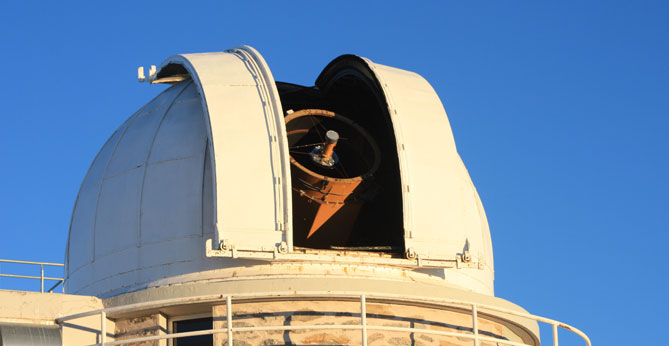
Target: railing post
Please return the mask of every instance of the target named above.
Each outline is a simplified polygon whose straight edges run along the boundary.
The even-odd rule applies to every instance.
[[[362,335],[362,344],[363,346],[367,346],[367,330],[366,309],[366,295],[362,294],[361,297],[361,313]]]
[[[479,334],[478,325],[478,315],[477,306],[476,304],[472,304],[472,314],[473,324],[474,342],[475,346],[480,346]]]
[[[226,299],[226,311],[227,324],[228,342],[227,346],[233,346],[233,342],[232,321],[232,315],[231,300],[231,296],[227,296]]]
[[[101,322],[101,326],[100,331],[101,329],[100,345],[103,346],[105,346],[104,345],[106,341],[106,312],[102,311],[100,312]]]
[[[552,324],[553,334],[553,346],[558,346],[558,328],[557,324]]]
[[[40,264],[41,270],[40,280],[41,282],[41,293],[44,293],[44,264]]]

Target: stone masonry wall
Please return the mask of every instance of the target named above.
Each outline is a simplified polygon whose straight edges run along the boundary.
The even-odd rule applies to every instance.
[[[281,302],[249,303],[233,303],[233,327],[329,325],[361,325],[360,304],[356,302],[336,301],[283,301]],[[441,331],[472,333],[472,321],[470,313],[412,306],[367,302],[367,326],[385,326],[417,328]],[[362,345],[361,330],[324,329],[318,330],[234,332],[234,346],[301,345]],[[368,345],[373,346],[389,345],[404,346],[456,346],[473,345],[473,340],[459,337],[452,337],[430,334],[375,330],[369,329],[368,334]],[[479,316],[479,333],[484,336],[494,336],[532,344],[528,335],[517,335],[505,326]],[[213,328],[226,328],[226,305],[213,306]],[[227,345],[227,333],[214,334],[214,346]],[[481,342],[482,346],[493,346],[495,343]]]
[[[162,335],[167,333],[167,322],[165,317],[161,314],[152,314],[144,316],[117,320],[115,324],[115,341],[147,336]],[[156,340],[137,343],[131,343],[126,345],[133,346],[166,346],[167,344],[166,340]]]

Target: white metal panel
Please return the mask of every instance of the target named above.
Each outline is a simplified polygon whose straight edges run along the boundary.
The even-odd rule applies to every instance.
[[[125,124],[115,131],[103,146],[91,165],[81,186],[80,191],[84,191],[101,182],[110,159],[118,143],[118,141],[122,133],[126,130]]]
[[[204,156],[204,150],[199,156],[150,164],[147,172],[142,194],[141,239],[142,244],[165,241],[174,238],[202,235],[202,199]]]
[[[69,264],[68,271],[73,272],[82,266],[91,263],[93,260],[94,233],[92,232],[95,220],[95,213],[99,189],[97,184],[92,187],[79,193],[73,215],[70,229],[68,259]]]
[[[130,127],[125,132],[117,147],[114,155],[111,159],[105,175],[107,177],[114,176],[127,170],[140,167],[145,163],[152,141],[152,137],[146,133],[155,133],[164,114],[164,112],[139,113]]]
[[[82,288],[85,287],[93,282],[93,264],[88,263],[76,269],[68,270],[67,276],[65,277],[64,286],[65,292],[73,294],[77,294],[80,293]],[[76,251],[74,248],[72,251]]]
[[[371,70],[375,75],[385,95],[397,142],[403,193],[405,244],[407,250],[411,249],[422,259],[452,259],[465,250],[480,249],[483,241],[482,234],[487,231],[487,225],[481,225],[481,216],[477,208],[477,196],[470,179],[459,158],[448,119],[439,98],[426,80],[414,73],[381,65],[366,60]]]
[[[205,122],[202,107],[196,86],[191,82],[172,105],[166,116],[161,124],[160,129],[155,138],[149,162],[157,162],[182,158],[204,154],[207,137]]]
[[[107,169],[106,177],[114,176],[127,170],[139,167],[145,164],[156,134],[166,114],[173,102],[166,102],[167,98],[171,99],[183,92],[183,90],[186,84],[181,84],[173,88],[166,90],[163,97],[153,101],[139,113],[135,115],[133,120],[129,125],[117,147]]]
[[[139,205],[141,186],[144,167],[132,170],[111,178],[104,180],[98,203],[95,230],[95,258],[137,245],[139,230]]]
[[[97,255],[93,273],[93,281],[100,281],[109,277],[113,277],[125,271],[130,271],[136,268],[139,260],[139,253],[141,249],[135,246],[130,246],[118,251],[102,256],[98,256]]]
[[[224,87],[212,86],[209,90],[225,95],[227,99],[207,100],[210,108],[223,110],[226,118],[211,122],[212,132],[216,134],[214,140],[216,176],[217,206],[219,237],[226,239],[237,246],[243,247],[254,246],[253,242],[260,241],[264,238],[274,242],[280,242],[277,232],[275,202],[273,194],[275,177],[273,176],[269,146],[269,137],[262,111],[262,104],[258,97],[256,86],[244,86]],[[255,231],[268,234],[257,234],[258,239],[252,240],[247,231]]]
[[[158,73],[169,64],[178,64],[185,67],[198,87],[202,100],[209,137],[213,171],[212,182],[214,194],[217,241],[227,240],[229,244],[240,249],[271,250],[284,241],[289,241],[285,231],[290,229],[290,205],[289,163],[283,116],[274,80],[266,64],[260,55],[250,47],[240,47],[226,52],[173,56],[162,63]]]
[[[119,273],[93,281],[88,285],[79,290],[76,294],[95,295],[102,298],[115,294],[126,292],[133,288],[137,289],[137,284],[141,282],[139,272],[135,270],[130,270],[132,271]],[[114,266],[113,262],[110,263]]]
[[[149,268],[161,265],[167,265],[173,263],[188,261],[194,261],[199,263],[203,257],[198,257],[193,255],[202,252],[202,248],[201,238],[197,237],[182,237],[175,238],[158,243],[147,244],[143,244],[141,249],[138,268]],[[165,276],[165,273],[158,273],[157,277],[153,277],[154,280]]]

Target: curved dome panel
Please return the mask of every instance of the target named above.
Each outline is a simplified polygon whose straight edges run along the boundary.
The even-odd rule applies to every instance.
[[[183,262],[201,262],[206,260],[192,254],[202,252],[203,237],[214,237],[211,193],[203,194],[205,188],[211,189],[211,175],[207,152],[207,136],[200,95],[192,81],[185,81],[169,88],[132,116],[116,131],[103,147],[91,166],[82,186],[74,209],[66,258],[67,266],[66,279],[68,291],[72,293],[100,294],[105,292],[104,286],[115,289],[168,277],[171,264]],[[166,265],[161,269],[139,273],[142,269]],[[117,285],[108,284],[113,280]]]

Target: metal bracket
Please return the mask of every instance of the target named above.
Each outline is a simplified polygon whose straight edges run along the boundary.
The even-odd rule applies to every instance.
[[[368,254],[360,252],[308,249],[304,249],[288,252],[288,245],[284,241],[275,247],[260,250],[256,249],[245,249],[234,246],[227,240],[220,241],[218,249],[212,246],[214,240],[208,239],[205,245],[206,257],[240,258],[278,262],[304,262],[373,265],[407,268],[465,268],[484,269],[478,262],[463,262],[461,254],[457,255],[454,260],[438,260],[421,258],[414,250],[408,249],[407,256],[415,256],[412,258],[403,258],[380,256],[374,253]]]
[[[463,262],[468,263],[472,261],[472,258],[470,252],[466,250],[461,256]]]
[[[157,70],[156,66],[155,65],[151,65],[150,67],[148,79],[144,74],[144,67],[142,66],[138,67],[138,81],[141,82],[153,82],[156,76]]]
[[[415,259],[417,258],[417,254],[413,247],[411,247],[406,250],[405,255],[407,259]]]
[[[288,246],[286,242],[281,242],[277,247],[278,253],[284,254],[288,252]]]
[[[219,245],[219,249],[223,251],[230,250],[232,250],[233,246],[232,245],[228,239],[223,239],[225,240],[220,241]]]

